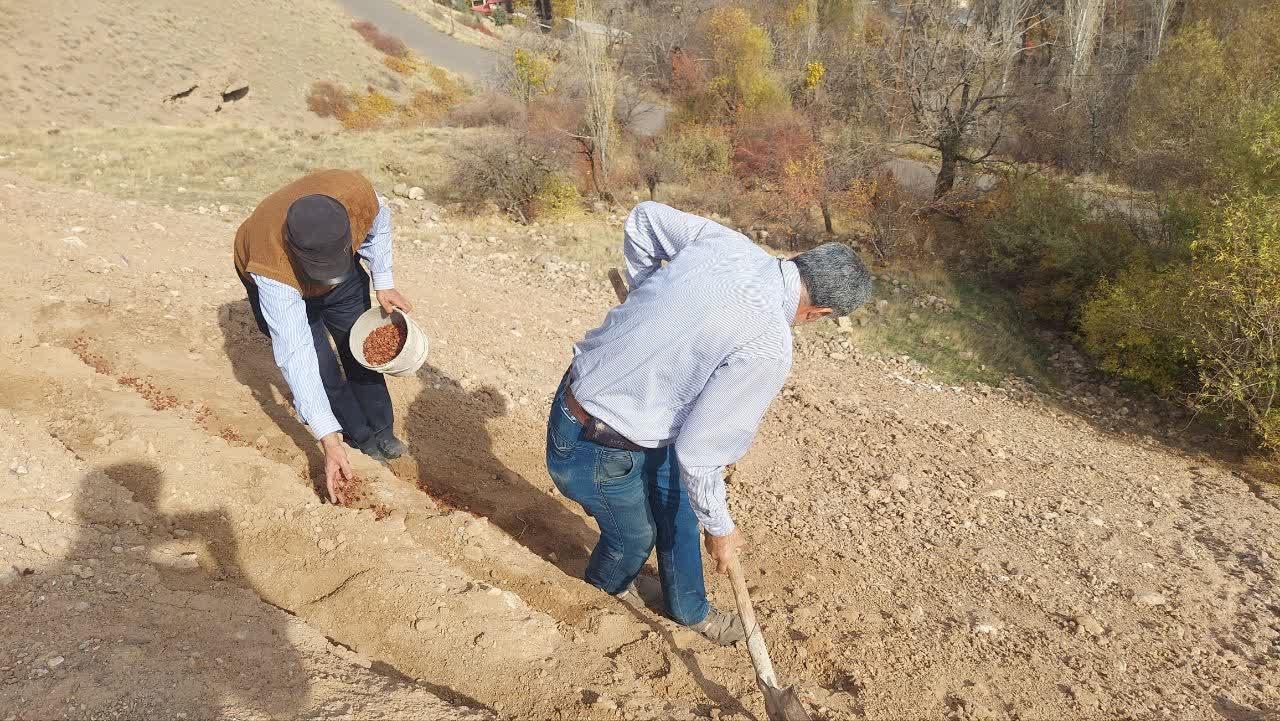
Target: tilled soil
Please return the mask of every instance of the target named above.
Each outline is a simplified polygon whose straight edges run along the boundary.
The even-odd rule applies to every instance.
[[[151,715],[302,716],[396,716],[364,702],[390,688],[440,700],[439,712],[527,718],[763,717],[743,650],[718,648],[654,615],[634,611],[577,581],[594,535],[592,522],[556,493],[543,468],[544,417],[574,340],[595,324],[613,301],[602,268],[558,258],[559,228],[517,229],[497,221],[425,220],[402,210],[395,215],[397,286],[420,307],[434,356],[416,378],[390,380],[398,428],[412,452],[385,469],[352,452],[367,498],[352,509],[321,504],[314,490],[322,459],[293,415],[272,357],[226,267],[233,223],[109,198],[0,176],[0,225],[22,266],[0,265],[0,297],[10,316],[0,329],[0,407],[5,435],[0,506],[0,717],[105,716],[130,707]],[[834,324],[799,331],[794,374],[730,484],[731,507],[751,546],[746,558],[753,594],[781,675],[800,686],[818,718],[1269,718],[1280,699],[1280,626],[1274,572],[1280,514],[1271,495],[1208,458],[1189,456],[1137,428],[1110,429],[1035,394],[942,385],[912,363],[844,349]],[[119,610],[156,606],[182,614],[124,613],[110,632],[96,632]],[[248,623],[255,613],[332,643]],[[368,668],[341,674],[317,660],[331,655]],[[714,602],[732,604],[725,579],[710,577]],[[144,659],[169,673],[135,674],[128,659]],[[249,643],[273,663],[236,659]],[[596,218],[594,232],[620,233],[616,220]],[[63,242],[73,225],[82,244]]]

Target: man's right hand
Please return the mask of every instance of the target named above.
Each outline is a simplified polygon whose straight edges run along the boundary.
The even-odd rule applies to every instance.
[[[740,549],[745,548],[747,544],[744,535],[736,529],[727,535],[717,536],[704,532],[705,545],[709,555],[716,561],[716,573],[728,574],[729,565]]]
[[[336,504],[343,504],[347,499],[341,495],[337,489],[339,480],[351,481],[352,473],[348,456],[341,439],[341,434],[335,432],[324,436],[321,441],[325,457],[325,476],[326,488],[330,502]]]

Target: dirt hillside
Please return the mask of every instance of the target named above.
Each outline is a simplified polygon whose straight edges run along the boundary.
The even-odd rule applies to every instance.
[[[74,127],[78,125],[188,124],[229,124],[327,126],[306,109],[305,96],[312,82],[325,79],[358,86],[384,73],[381,54],[361,41],[350,28],[351,19],[334,3],[326,0],[182,2],[175,0],[50,0],[43,2],[9,2],[0,13],[0,93],[6,100],[0,108],[0,127]],[[248,95],[224,101],[222,94],[248,84]]]
[[[0,175],[0,237],[16,261],[0,266],[0,425],[0,514],[0,718],[173,716],[320,717],[418,716],[544,718],[763,717],[742,649],[720,649],[652,614],[636,613],[577,580],[593,535],[589,520],[556,494],[542,466],[544,415],[574,339],[597,322],[612,302],[602,263],[579,261],[578,246],[616,238],[622,208],[569,224],[523,229],[495,219],[466,220],[429,204],[400,203],[395,217],[397,277],[432,340],[432,358],[418,378],[391,380],[400,429],[413,451],[389,470],[359,461],[369,492],[361,510],[322,505],[313,492],[316,450],[293,418],[267,344],[254,329],[227,254],[236,214],[210,215],[44,184],[11,173]],[[777,663],[824,718],[1270,718],[1280,711],[1280,599],[1275,596],[1278,510],[1273,499],[1208,460],[1189,457],[1144,434],[1108,431],[1033,394],[940,385],[913,362],[865,355],[832,323],[798,333],[796,370],[731,487],[731,505],[753,545],[746,562]],[[730,605],[724,579],[714,579],[715,602]],[[152,665],[156,674],[131,674],[129,663]]]

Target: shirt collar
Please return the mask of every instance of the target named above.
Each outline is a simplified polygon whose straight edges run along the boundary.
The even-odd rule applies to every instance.
[[[799,306],[801,290],[801,281],[798,269],[795,263],[789,260],[784,260],[780,262],[783,279],[783,310],[788,324],[793,324]]]

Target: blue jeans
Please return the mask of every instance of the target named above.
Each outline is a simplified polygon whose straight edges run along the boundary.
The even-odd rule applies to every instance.
[[[704,620],[709,608],[704,585],[699,527],[682,486],[673,448],[668,447],[640,452],[609,448],[581,438],[582,426],[563,403],[567,379],[561,385],[551,409],[548,425],[546,461],[550,475],[562,494],[578,503],[596,520],[601,536],[592,552],[585,573],[585,581],[613,595],[622,592],[635,580],[655,546],[666,612],[675,621],[688,626]]]

